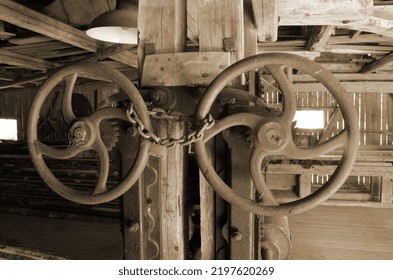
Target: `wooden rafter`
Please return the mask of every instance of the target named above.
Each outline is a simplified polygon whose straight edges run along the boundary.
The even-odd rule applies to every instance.
[[[7,0],[2,0],[0,3],[0,19],[15,25],[49,37],[94,53],[101,48],[104,48],[109,45],[90,38],[82,31],[64,23],[60,22],[40,13],[30,9],[13,1]],[[111,58],[133,67],[137,67],[138,63],[136,54],[129,52],[123,52],[125,53],[115,55]]]
[[[359,30],[372,33],[393,37],[393,20],[386,19],[373,16],[370,16],[364,20],[358,21],[350,22],[341,26],[342,27],[350,29]]]
[[[329,39],[334,32],[335,30],[335,26],[329,25],[326,25],[322,26],[318,26],[314,27],[313,32],[306,46],[306,50],[311,51],[319,51],[323,50]]]
[[[362,67],[364,68],[361,69],[361,73],[368,73],[375,72],[379,70],[387,67],[391,65],[393,65],[393,52],[389,54],[380,59],[373,62]]]
[[[61,65],[62,64],[52,62],[38,58],[36,58],[29,56],[17,53],[2,49],[0,49],[0,63],[29,69],[40,70],[45,70],[53,68],[55,68]]]
[[[360,21],[365,19],[372,15],[373,11],[373,0],[333,0],[329,1],[321,0],[303,0],[299,1],[287,0],[279,0],[279,7],[280,25],[292,26],[293,25],[339,25],[344,23],[348,23],[352,21]]]
[[[134,46],[128,45],[123,45],[115,44],[103,49],[98,50],[96,53],[86,56],[79,60],[74,63],[83,62],[97,62],[105,59],[111,56],[122,52],[128,50]],[[4,83],[0,85],[0,89],[5,89],[14,87],[18,87],[30,83],[36,83],[45,79],[49,76],[45,72],[44,74],[40,74],[15,80],[8,80],[11,82]],[[0,49],[0,54],[2,51]]]

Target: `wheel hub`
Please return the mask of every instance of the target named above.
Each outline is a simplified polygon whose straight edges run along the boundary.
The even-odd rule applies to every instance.
[[[264,150],[269,151],[277,151],[282,149],[285,145],[287,141],[287,135],[286,131],[284,127],[281,123],[274,121],[270,121],[272,122],[263,123],[260,127],[257,132],[257,138],[258,142]]]
[[[79,147],[84,148],[89,146],[94,142],[95,136],[95,130],[89,122],[85,121],[77,121],[71,128],[70,133],[73,143]]]

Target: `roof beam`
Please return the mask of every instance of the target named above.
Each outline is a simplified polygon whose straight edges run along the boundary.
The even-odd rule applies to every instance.
[[[361,73],[368,73],[375,72],[379,70],[387,67],[393,65],[393,52],[389,54],[380,59],[373,62],[365,65],[361,70]]]
[[[15,25],[69,44],[83,49],[88,51],[95,52],[102,48],[104,48],[109,45],[95,40],[89,37],[82,31],[71,26],[51,18],[17,3],[9,0],[2,0],[0,3],[0,19]],[[137,68],[138,64],[137,55],[130,52],[123,52],[125,53],[115,55],[110,58],[117,60],[123,63],[131,66]]]
[[[52,62],[38,58],[36,58],[21,54],[2,49],[0,49],[0,63],[29,69],[38,70],[45,70],[58,67],[62,65],[61,64]]]
[[[347,92],[351,93],[355,92],[360,93],[393,93],[393,82],[378,82],[380,81],[372,82],[364,82],[358,81],[360,82],[343,82],[341,83],[345,88]],[[324,85],[320,83],[296,83],[292,85],[294,92],[329,92]]]
[[[344,23],[352,21],[363,20],[372,15],[373,11],[373,0],[332,0],[328,1],[324,0],[300,0],[296,1],[290,0],[279,0],[279,7],[280,25],[341,25]]]
[[[373,16],[371,16],[366,19],[360,21],[350,22],[347,24],[341,25],[340,27],[351,29],[359,30],[363,31],[382,35],[390,37],[393,37],[393,20],[386,19]]]
[[[323,26],[318,26],[314,27],[313,32],[307,44],[305,49],[309,51],[320,51],[324,48],[332,34],[335,32],[335,26],[329,25],[325,25]]]

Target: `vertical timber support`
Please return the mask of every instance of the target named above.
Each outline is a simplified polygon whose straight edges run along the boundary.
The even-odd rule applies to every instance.
[[[139,229],[129,238],[133,240],[125,242],[125,251],[132,251],[129,245],[136,247],[141,246],[138,258],[143,259],[188,259],[188,216],[185,205],[185,189],[186,159],[187,154],[185,148],[179,144],[167,149],[166,155],[160,158],[150,157],[147,166],[140,179],[132,199],[124,197],[124,211],[136,208],[140,209],[138,225]],[[147,74],[143,72],[143,65],[145,56],[151,54],[175,53],[184,51],[186,39],[186,0],[165,0],[157,1],[139,0],[138,19],[139,38],[138,53],[140,77]],[[172,120],[161,119],[152,122],[154,132],[161,138],[173,137],[178,138],[186,134],[187,130],[185,123]],[[126,203],[139,202],[139,207]]]
[[[230,52],[230,62],[233,63],[243,58],[244,56],[243,15],[243,0],[226,1],[214,0],[190,0],[197,9],[198,26],[199,52],[218,51],[226,51]],[[213,190],[200,172],[200,189],[201,227],[201,259],[210,259],[221,258],[219,253],[222,239],[216,238],[222,230],[222,228],[216,228],[218,212],[215,211],[219,211],[217,205],[221,205],[220,198],[216,197]],[[215,140],[213,140],[208,143],[213,162],[215,157]]]

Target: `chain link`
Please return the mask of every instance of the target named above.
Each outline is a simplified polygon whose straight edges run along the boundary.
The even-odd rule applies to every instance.
[[[168,147],[175,145],[187,146],[199,140],[203,137],[205,130],[209,129],[215,125],[215,121],[210,113],[206,118],[202,120],[200,125],[197,129],[186,135],[180,138],[166,137],[168,138],[160,138],[146,127],[140,119],[138,115],[135,111],[132,102],[127,111],[127,117],[131,124],[136,127],[139,135],[144,138],[147,139],[156,144]],[[173,115],[168,110],[168,112],[160,108],[154,108],[150,111],[148,111],[149,115],[157,119],[166,119],[179,121],[190,120],[190,118],[178,115]]]

